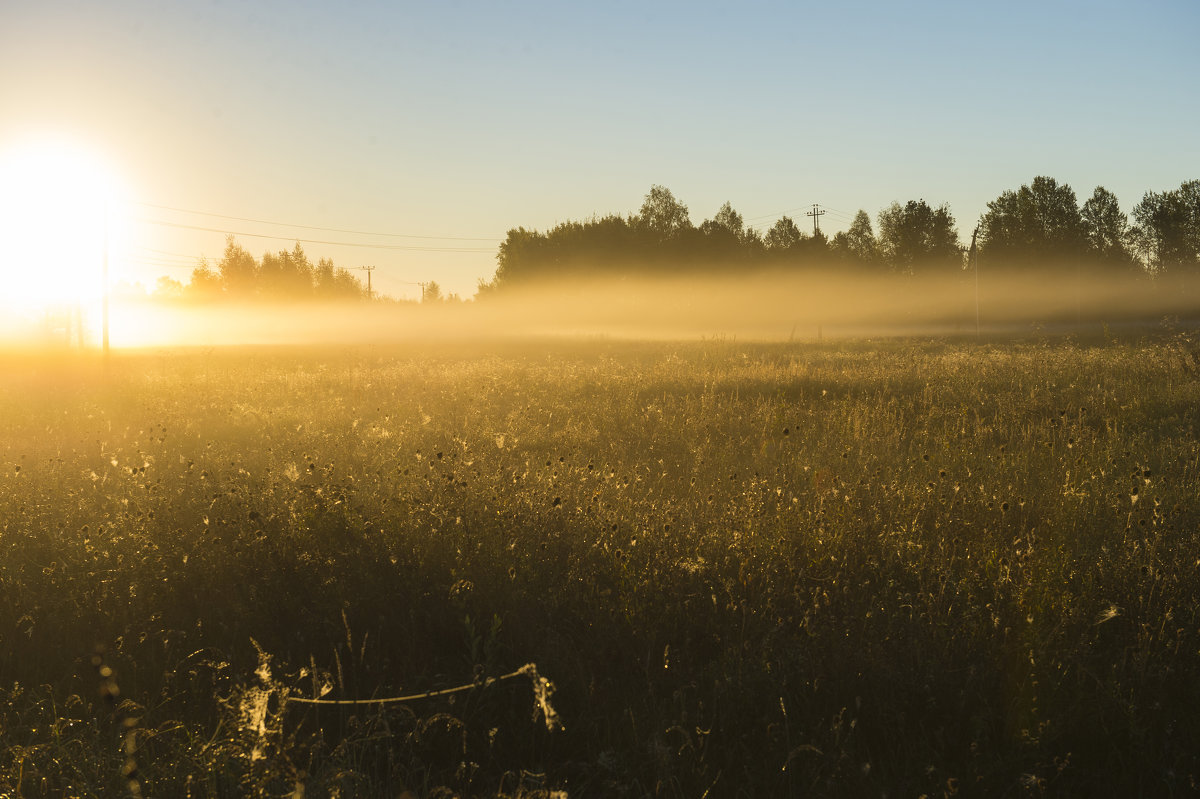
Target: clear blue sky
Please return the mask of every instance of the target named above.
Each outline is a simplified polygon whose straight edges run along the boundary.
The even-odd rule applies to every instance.
[[[466,295],[495,269],[495,246],[511,226],[543,229],[563,220],[636,210],[651,184],[665,184],[688,206],[697,225],[728,199],[747,219],[764,226],[788,209],[803,226],[806,205],[823,204],[825,231],[841,230],[859,207],[874,216],[893,200],[948,203],[966,237],[989,200],[1044,173],[1073,186],[1082,202],[1098,184],[1115,192],[1127,211],[1146,193],[1200,177],[1200,3],[1190,0],[1055,2],[634,3],[501,2],[71,2],[6,0],[0,8],[0,144],[44,131],[71,136],[104,155],[142,203],[309,225],[490,241],[372,239],[140,209],[138,215],[188,224],[288,236],[486,250],[477,252],[371,250],[306,244],[344,267],[375,263],[377,286],[397,297],[417,291],[400,281],[432,280]],[[139,223],[130,274],[151,282],[159,273],[187,279],[187,257],[221,255],[222,235]],[[253,254],[288,247],[287,241],[242,238]]]

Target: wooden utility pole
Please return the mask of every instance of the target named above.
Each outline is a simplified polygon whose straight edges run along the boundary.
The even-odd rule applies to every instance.
[[[819,209],[819,204],[813,204],[813,210],[807,213],[806,215],[813,218],[814,228],[814,235],[819,234],[819,216],[824,215],[825,211]]]
[[[366,266],[356,267],[356,268],[367,272],[368,284],[368,300],[373,299],[373,294],[371,276],[376,267],[372,265]]]

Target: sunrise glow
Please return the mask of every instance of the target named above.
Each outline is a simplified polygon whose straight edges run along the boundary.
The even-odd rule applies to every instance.
[[[0,304],[7,313],[34,315],[54,308],[96,305],[103,293],[104,257],[118,248],[125,235],[122,185],[100,155],[79,144],[45,136],[6,146],[0,156],[0,241],[5,242],[0,254]]]

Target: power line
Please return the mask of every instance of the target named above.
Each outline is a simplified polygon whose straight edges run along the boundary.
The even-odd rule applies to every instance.
[[[137,221],[144,223],[167,227],[245,237],[333,246],[356,247],[360,248],[397,251],[477,253],[494,252],[492,247],[440,247],[405,245],[394,245],[308,239],[294,237],[235,231],[224,229],[170,222],[142,217],[136,217]]]
[[[143,252],[152,253],[159,256],[166,256],[183,259],[196,260],[197,256],[189,254],[168,251],[147,247],[143,245],[134,245],[137,249]]]
[[[140,202],[132,202],[132,204],[144,207],[181,213],[238,221],[327,232],[397,238],[458,241],[498,241],[503,237],[479,237],[435,236],[347,229],[296,224],[227,215]]]
[[[210,268],[217,265],[205,256],[170,251],[153,248],[142,245],[134,245],[135,252],[128,254],[120,260],[126,264],[151,267],[195,270],[202,259],[209,262]],[[422,286],[422,282],[392,279],[390,283],[403,285]],[[343,270],[362,270],[373,271],[376,267],[338,267]],[[368,273],[369,292],[371,281]]]
[[[115,257],[124,262],[150,264],[186,268],[192,268],[198,266],[201,258],[172,258],[136,253],[115,254]]]
[[[801,210],[810,206],[802,206],[795,208],[786,210],[779,212],[748,218],[746,221],[752,221],[761,219],[776,218]]]
[[[759,220],[774,219],[812,207],[812,203],[807,205],[798,207],[774,213],[747,218],[746,222],[752,222]],[[852,221],[854,216],[838,209],[827,206],[822,206],[825,210],[830,212],[832,217],[843,218],[848,221]]]
[[[831,211],[823,206],[822,205],[822,210],[829,211],[829,214],[832,220],[838,223],[848,226],[854,223],[855,218],[851,216],[848,216]]]
[[[198,267],[200,257],[187,256],[180,254],[174,254],[181,258],[190,259],[190,262],[186,263],[150,256],[134,255],[118,259],[123,263],[131,265],[152,267],[194,270]],[[391,279],[389,283],[396,284],[418,286],[424,285],[421,282],[395,279]],[[368,267],[336,267],[340,270],[368,270]],[[210,268],[214,268],[219,264],[209,263]],[[370,266],[369,271],[375,270],[376,266]],[[367,281],[370,285],[370,276]],[[141,248],[148,250],[152,248]]]
[[[161,262],[157,261],[142,259],[130,258],[128,259],[118,259],[123,263],[140,266],[145,266],[159,268],[189,270],[195,269],[194,265],[178,263]]]
[[[117,254],[113,257],[119,257],[127,261],[134,261],[149,262],[173,265],[186,266],[192,266],[199,262],[200,258],[180,258],[160,256],[150,254],[132,253]]]

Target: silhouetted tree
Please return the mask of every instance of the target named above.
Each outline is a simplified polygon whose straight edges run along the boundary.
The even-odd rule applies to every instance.
[[[499,289],[494,278],[490,282],[482,277],[477,280],[476,289],[475,300],[486,300],[497,296]]]
[[[817,230],[811,236],[807,236],[803,239],[798,248],[798,253],[801,263],[808,265],[823,266],[828,264],[831,259],[832,254],[829,240],[823,231]]]
[[[698,243],[701,250],[699,254],[708,262],[718,264],[744,260],[748,254],[744,226],[743,217],[731,207],[731,203],[725,201],[712,220],[705,220],[698,228],[704,241]]]
[[[331,259],[325,258],[321,258],[314,269],[314,287],[318,295],[323,296],[328,296],[332,291],[336,281],[334,264]]]
[[[335,267],[331,259],[322,257],[313,268],[314,286],[314,293],[317,298],[327,300],[346,300],[361,299],[365,296],[363,287],[360,281],[346,269]]]
[[[210,301],[219,298],[222,292],[222,276],[212,269],[206,258],[202,257],[192,272],[189,282],[185,290],[186,297],[200,301]]]
[[[253,256],[238,244],[231,235],[226,238],[226,247],[222,258],[218,265],[222,285],[227,295],[242,298],[254,296],[258,287],[259,266]]]
[[[642,206],[635,218],[637,226],[658,235],[659,240],[665,240],[679,235],[692,227],[687,206],[677,200],[667,188],[655,184],[646,196]]]
[[[313,288],[313,271],[298,241],[291,251],[281,250],[276,254],[264,253],[259,268],[259,291],[263,296],[280,299],[300,299],[311,295]]]
[[[348,270],[343,268],[335,268],[334,279],[334,297],[342,299],[360,299],[369,298],[365,288],[359,279]],[[379,297],[377,291],[375,297]]]
[[[290,288],[299,296],[309,295],[313,291],[314,283],[313,266],[307,258],[299,242],[296,242],[290,254],[290,258],[288,262]]]
[[[741,240],[743,252],[743,256],[747,261],[752,262],[758,261],[762,259],[766,252],[766,248],[764,236],[757,230],[748,226],[744,228]]]
[[[1014,266],[1061,266],[1075,263],[1085,255],[1085,230],[1075,194],[1069,185],[1060,185],[1052,178],[1040,176],[1016,191],[1007,191],[989,203],[980,223],[980,249],[990,263]]]
[[[430,304],[437,303],[444,301],[442,290],[437,282],[431,281],[425,284],[422,294],[422,303],[426,303]]]
[[[691,225],[686,207],[663,187],[654,185],[646,196],[640,212],[627,219],[618,215],[609,215],[582,222],[570,221],[561,223],[544,233],[522,227],[509,230],[497,253],[497,271],[490,285],[496,289],[540,281],[650,269],[673,268],[688,261],[688,255],[695,247],[695,230]]]
[[[1098,187],[1080,209],[1083,233],[1089,257],[1101,264],[1118,269],[1131,269],[1137,264],[1130,250],[1130,227],[1128,217],[1122,211],[1115,195],[1103,187]]]
[[[962,268],[961,248],[953,218],[946,204],[933,209],[923,200],[909,201],[902,207],[896,201],[879,213],[879,249],[885,262],[895,271],[906,274],[935,270],[944,271]]]
[[[1160,193],[1148,192],[1133,210],[1133,216],[1137,224],[1136,236],[1141,239],[1147,249],[1148,265],[1153,271],[1162,273],[1179,272],[1192,272],[1200,270],[1200,180],[1185,181],[1178,189]]]
[[[764,243],[768,252],[775,254],[783,254],[793,249],[804,239],[803,235],[792,219],[787,216],[782,216],[767,232]]]
[[[591,270],[602,268],[606,265],[611,269],[621,269],[638,260],[644,248],[637,231],[632,227],[627,219],[617,214],[612,214],[589,220],[578,232],[579,246],[587,261],[582,267]]]
[[[725,230],[732,234],[736,240],[742,237],[744,229],[744,221],[741,214],[734,210],[730,202],[726,201],[717,212],[712,221],[717,228]]]
[[[498,265],[494,280],[497,286],[516,285],[545,276],[544,263],[545,237],[537,232],[520,227],[508,231],[505,240],[500,243],[497,255]]]
[[[225,250],[215,272],[203,257],[193,271],[185,293],[188,298],[207,301],[222,297],[236,299],[256,298],[264,301],[285,300],[293,301],[315,299],[340,300],[361,299],[365,294],[362,283],[347,270],[335,267],[331,260],[323,259],[313,266],[298,243],[290,250],[264,254],[261,265],[229,235]]]
[[[832,251],[844,260],[859,266],[873,266],[880,262],[879,245],[874,236],[870,217],[865,210],[858,210],[847,231],[837,233],[831,242]]]

